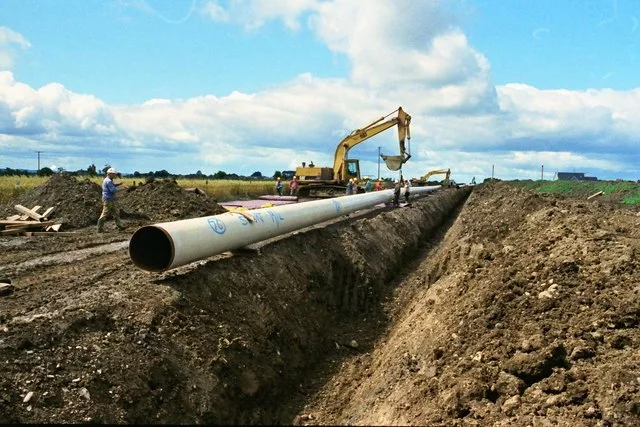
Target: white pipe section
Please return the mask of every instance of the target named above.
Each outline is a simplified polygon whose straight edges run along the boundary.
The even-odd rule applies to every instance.
[[[391,200],[393,196],[393,189],[366,193],[258,209],[241,212],[229,212],[217,215],[156,224],[139,228],[132,236],[129,243],[129,255],[135,265],[144,270],[154,272],[161,272],[227,251],[237,249],[247,245],[319,223]],[[412,195],[424,194],[438,190],[440,186],[412,187],[410,191]]]

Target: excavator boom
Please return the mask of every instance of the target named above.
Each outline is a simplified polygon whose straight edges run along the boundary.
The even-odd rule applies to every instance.
[[[388,167],[393,170],[398,170],[400,166],[408,160],[410,156],[406,149],[406,140],[410,140],[410,126],[411,116],[400,107],[398,109],[370,123],[364,127],[353,131],[338,144],[334,156],[334,176],[340,181],[346,178],[348,174],[345,172],[347,155],[350,149],[370,138],[394,126],[398,126],[398,133],[400,152],[400,156],[382,156],[389,166],[388,158],[396,162],[401,161],[398,167]],[[397,116],[385,121],[384,120],[396,112]]]
[[[424,175],[420,178],[420,182],[424,183],[428,182],[429,178],[434,175],[438,175],[441,174],[445,175],[444,182],[445,185],[448,185],[450,179],[450,175],[451,173],[450,169],[441,169],[437,170],[434,170],[430,171]]]
[[[397,170],[411,157],[410,152],[407,148],[407,143],[410,139],[410,127],[411,116],[400,107],[387,115],[375,120],[363,127],[353,131],[348,135],[337,145],[334,156],[333,167],[317,167],[312,165],[306,166],[303,162],[303,166],[296,169],[296,174],[300,179],[301,188],[300,195],[308,194],[312,189],[325,190],[332,194],[345,187],[347,182],[352,178],[360,179],[359,163],[358,159],[348,159],[348,153],[353,147],[382,132],[394,126],[398,126],[398,133],[400,153],[398,156],[382,156],[390,170]],[[388,118],[396,113],[396,117]]]
[[[400,154],[395,156],[381,155],[388,169],[393,170],[399,170],[406,161],[411,157],[410,150],[407,150],[406,146],[410,141],[411,137],[410,132],[410,126],[411,116],[404,112],[401,107],[398,110],[398,114],[397,119]]]

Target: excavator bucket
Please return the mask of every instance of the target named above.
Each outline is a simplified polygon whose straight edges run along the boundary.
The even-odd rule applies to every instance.
[[[405,160],[404,156],[400,155],[395,156],[391,156],[381,155],[381,156],[385,163],[388,169],[394,171],[400,170]]]

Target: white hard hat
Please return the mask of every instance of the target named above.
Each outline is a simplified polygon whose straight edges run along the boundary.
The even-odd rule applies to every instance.
[[[117,174],[117,171],[115,169],[111,167],[111,169],[110,167],[107,171],[107,174]]]

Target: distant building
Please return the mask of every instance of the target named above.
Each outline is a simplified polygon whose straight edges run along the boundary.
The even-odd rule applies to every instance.
[[[597,177],[591,177],[587,176],[586,177],[584,173],[568,172],[558,172],[557,175],[558,180],[562,180],[585,181],[598,181]]]

